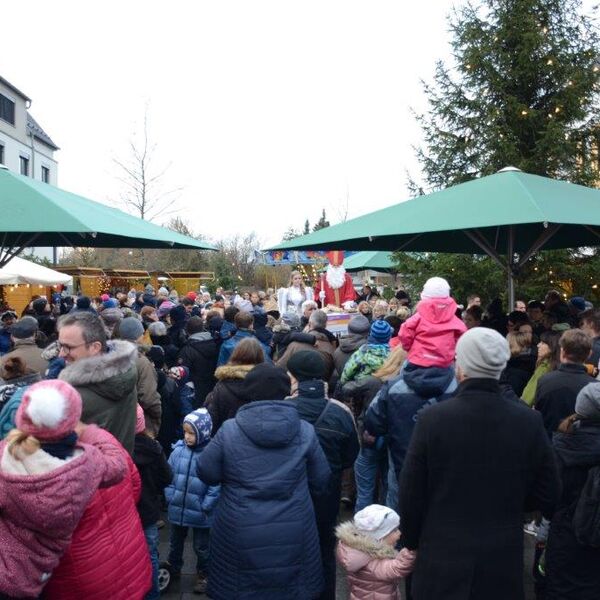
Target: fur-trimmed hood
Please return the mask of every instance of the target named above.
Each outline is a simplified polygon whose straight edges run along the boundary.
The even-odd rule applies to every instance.
[[[215,373],[215,377],[219,380],[238,379],[240,380],[245,378],[249,371],[253,369],[255,365],[224,365],[216,369]]]
[[[94,387],[107,386],[107,394],[101,394],[107,396],[121,396],[118,388],[120,380],[129,380],[131,377],[122,377],[134,369],[134,382],[137,377],[136,365],[138,354],[137,346],[130,342],[121,340],[113,340],[108,342],[108,351],[100,355],[79,360],[65,367],[61,372],[59,378],[76,387],[93,385]]]
[[[373,559],[394,559],[398,554],[394,548],[382,542],[360,533],[352,521],[348,521],[339,525],[336,529],[336,536],[342,544],[355,551],[344,553],[343,567],[349,572],[354,572],[363,568]]]

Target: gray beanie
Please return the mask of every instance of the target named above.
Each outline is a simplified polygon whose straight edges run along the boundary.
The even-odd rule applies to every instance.
[[[144,333],[144,329],[141,321],[135,317],[127,317],[120,322],[118,331],[121,339],[136,342]]]
[[[367,318],[363,315],[355,315],[350,321],[348,325],[348,329],[349,333],[362,334],[367,335],[370,330],[371,324]]]
[[[585,419],[596,420],[600,420],[600,382],[594,382],[588,384],[581,389],[576,399],[575,408],[575,412],[581,417]]]
[[[484,378],[499,379],[510,357],[510,352],[507,340],[495,330],[483,327],[476,327],[469,330],[461,336],[456,347],[456,364],[468,378]]]

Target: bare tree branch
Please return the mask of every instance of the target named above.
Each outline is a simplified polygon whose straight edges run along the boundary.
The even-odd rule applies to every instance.
[[[153,160],[156,145],[151,142],[149,130],[148,109],[147,105],[144,112],[143,127],[137,140],[134,136],[129,142],[129,149],[130,155],[127,159],[113,158],[113,163],[120,169],[116,179],[124,185],[124,190],[121,196],[121,203],[128,210],[143,219],[152,221],[158,217],[168,215],[177,212],[176,202],[178,197],[173,195],[180,193],[183,188],[179,187],[168,190],[163,190],[161,184],[172,163],[160,168],[155,168]]]

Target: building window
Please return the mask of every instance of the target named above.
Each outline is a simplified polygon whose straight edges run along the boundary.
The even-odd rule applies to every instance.
[[[1,94],[0,95],[0,118],[6,121],[12,125],[16,124],[15,123],[15,104],[12,100]]]
[[[20,172],[22,175],[29,176],[29,158],[22,156],[20,156]]]
[[[48,167],[42,166],[41,168],[41,172],[42,180],[44,183],[50,183],[50,170]]]
[[[2,144],[0,144],[0,164],[4,164],[4,145]]]

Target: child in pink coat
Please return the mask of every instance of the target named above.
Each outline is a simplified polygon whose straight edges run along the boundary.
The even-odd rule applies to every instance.
[[[100,430],[94,425],[85,426],[80,423],[82,403],[79,393],[68,383],[57,380],[47,380],[32,385],[25,393],[16,414],[16,427],[0,444],[0,597],[18,597],[37,598],[71,542],[73,533],[88,503],[99,486],[116,484],[125,474],[125,464],[118,447],[105,444]],[[87,443],[81,443],[75,430],[79,432],[86,431]]]
[[[408,362],[412,365],[419,367],[436,367],[447,368],[454,362],[456,344],[461,335],[466,331],[466,326],[456,315],[457,306],[454,300],[449,296],[450,288],[448,283],[444,278],[434,277],[427,280],[421,294],[421,300],[417,306],[416,313],[402,324],[398,336],[403,347],[408,353]]]
[[[398,515],[394,510],[378,504],[373,504],[356,513],[353,521],[348,521],[338,526],[335,533],[339,541],[337,548],[337,560],[346,570],[350,587],[350,600],[400,600],[401,596],[398,587],[399,582],[413,570],[416,553],[405,549],[397,552],[394,548],[400,536]]]

